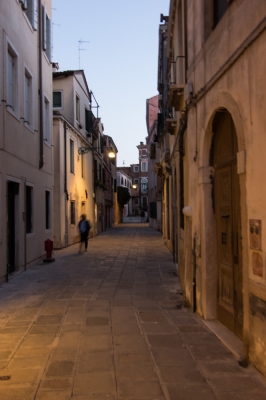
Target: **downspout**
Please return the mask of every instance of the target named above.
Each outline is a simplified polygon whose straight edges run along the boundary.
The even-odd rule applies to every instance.
[[[43,92],[42,71],[42,32],[43,28],[42,23],[42,5],[41,0],[39,0],[38,3],[38,20],[39,32],[38,30],[39,36],[39,117],[39,130],[40,134],[39,141],[40,139],[39,146],[39,152],[40,150],[39,159],[39,169],[43,169],[42,168],[44,164],[43,143]]]
[[[66,132],[67,130],[66,125],[66,121],[64,121],[64,184],[65,202],[65,247],[69,246],[68,245],[68,225],[67,212],[68,208],[67,205],[68,200],[67,181],[67,149],[66,136],[67,136]]]
[[[195,313],[197,309],[197,305],[196,290],[196,236],[194,236],[193,241],[193,283],[192,281],[193,289],[193,312]]]
[[[26,220],[26,176],[24,179],[24,271],[26,271],[27,267],[26,268],[27,256],[27,237]]]

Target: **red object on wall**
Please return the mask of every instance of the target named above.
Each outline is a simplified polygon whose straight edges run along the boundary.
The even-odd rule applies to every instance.
[[[48,239],[46,240],[45,240],[44,244],[44,248],[46,252],[46,259],[42,260],[45,262],[50,262],[54,261],[54,258],[52,258],[53,245],[53,241],[49,239]]]

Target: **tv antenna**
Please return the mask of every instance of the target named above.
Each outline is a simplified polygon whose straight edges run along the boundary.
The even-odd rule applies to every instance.
[[[81,48],[81,45],[84,43],[91,43],[88,41],[83,41],[82,39],[78,41],[78,45],[79,59],[79,70],[80,68],[80,51],[85,51],[86,49]]]

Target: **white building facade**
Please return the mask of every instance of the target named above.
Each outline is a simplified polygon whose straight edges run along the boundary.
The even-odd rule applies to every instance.
[[[51,21],[52,9],[51,0],[37,0],[20,1],[14,0],[0,2],[0,52],[1,56],[0,71],[1,78],[0,83],[1,102],[0,107],[0,239],[0,282],[10,279],[16,273],[25,270],[44,256],[44,240],[52,238],[53,173],[52,166],[52,104],[51,29]]]

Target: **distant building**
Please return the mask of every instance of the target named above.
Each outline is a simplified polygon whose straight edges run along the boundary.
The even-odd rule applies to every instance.
[[[148,136],[147,135],[146,141],[148,152],[148,180],[149,184],[148,191],[149,217],[149,225],[153,228],[157,230],[161,231],[161,213],[162,185],[162,180],[161,176],[155,173],[156,165],[160,160],[159,156],[160,154],[160,149],[157,137],[158,115],[158,95],[151,98],[146,101],[146,120]]]
[[[128,189],[129,193],[131,193],[132,187],[132,178],[127,174],[123,171],[123,167],[117,169],[117,186],[120,186]],[[123,216],[127,216],[132,215],[132,198],[130,198],[129,202],[125,205],[124,206],[123,212]]]

